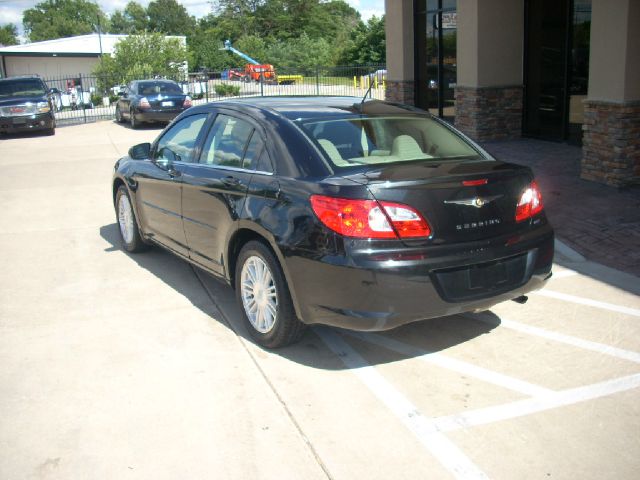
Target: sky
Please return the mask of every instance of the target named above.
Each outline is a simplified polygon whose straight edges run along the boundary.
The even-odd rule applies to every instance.
[[[23,11],[34,6],[42,0],[0,0],[0,25],[11,23],[15,24],[18,28],[20,33],[22,33],[22,15]],[[384,0],[346,0],[350,5],[360,12],[362,17],[366,22],[372,15],[381,16],[384,12]],[[199,18],[208,14],[211,10],[211,5],[209,1],[205,0],[176,0],[185,7],[190,14]],[[124,9],[129,0],[98,0],[97,2],[103,11],[110,14],[117,9]],[[150,0],[136,0],[141,4],[146,6]]]

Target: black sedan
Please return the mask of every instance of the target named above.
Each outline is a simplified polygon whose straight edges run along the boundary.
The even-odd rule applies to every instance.
[[[124,90],[120,92],[120,97],[116,103],[115,114],[116,121],[121,123],[128,119],[134,129],[144,122],[162,122],[167,123],[192,105],[192,99],[183,92],[179,84],[170,80],[137,80],[129,83]]]
[[[542,287],[551,275],[554,244],[553,230],[546,219],[538,187],[529,168],[498,161],[446,123],[410,106],[346,97],[275,97],[222,102],[195,107],[182,114],[151,143],[136,145],[115,166],[112,194],[124,248],[130,252],[142,251],[149,244],[158,244],[234,286],[248,330],[257,342],[268,347],[280,347],[298,340],[307,324],[324,324],[359,330],[383,330],[423,319],[485,309],[505,300],[522,300],[526,293]]]

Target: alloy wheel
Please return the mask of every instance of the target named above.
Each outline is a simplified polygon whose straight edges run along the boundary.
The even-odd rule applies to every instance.
[[[118,222],[123,239],[127,245],[128,244],[132,243],[134,239],[134,218],[130,201],[127,195],[121,195],[118,204]]]
[[[275,284],[272,273],[263,259],[254,255],[246,259],[241,271],[241,295],[243,307],[251,325],[259,332],[264,334],[272,330],[277,320],[278,298]]]

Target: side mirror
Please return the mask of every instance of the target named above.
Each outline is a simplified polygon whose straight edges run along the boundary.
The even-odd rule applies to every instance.
[[[168,148],[163,148],[157,152],[156,158],[152,160],[158,167],[169,172],[174,170],[174,163],[182,161],[181,157],[170,149]]]
[[[50,88],[48,93],[52,95],[55,95],[60,94],[60,91],[56,88]]]
[[[131,147],[128,152],[129,157],[135,160],[143,160],[148,158],[150,153],[151,148],[151,144],[147,142],[148,143],[142,143]]]

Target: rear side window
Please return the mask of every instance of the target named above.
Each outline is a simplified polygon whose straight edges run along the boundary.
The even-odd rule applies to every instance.
[[[217,166],[240,168],[254,171],[262,145],[262,142],[251,124],[240,119],[221,114],[216,119],[206,139],[200,159],[200,163]]]
[[[446,127],[428,116],[362,116],[337,119],[315,119],[299,122],[303,129],[321,148],[329,160],[337,167],[343,167],[413,161],[438,161],[463,158],[476,159],[482,158],[479,152],[469,143]]]

